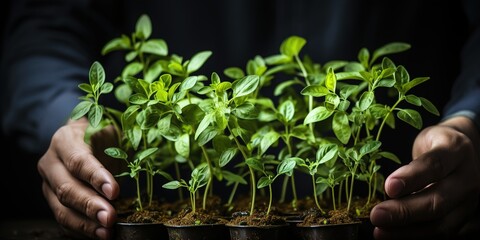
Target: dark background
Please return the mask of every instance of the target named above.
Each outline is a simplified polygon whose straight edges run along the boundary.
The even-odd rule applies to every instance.
[[[36,217],[40,218],[51,216],[51,212],[46,202],[43,197],[41,190],[41,178],[37,171],[35,163],[39,156],[28,154],[15,145],[13,139],[6,137],[1,130],[1,145],[2,151],[0,170],[0,188],[3,208],[0,220],[9,220],[22,219]],[[5,37],[5,26],[8,18],[12,11],[12,4],[13,0],[7,0],[2,2],[0,9],[0,13],[1,33],[0,38],[2,47]],[[35,216],[31,216],[33,211]],[[0,111],[0,115],[4,113]]]

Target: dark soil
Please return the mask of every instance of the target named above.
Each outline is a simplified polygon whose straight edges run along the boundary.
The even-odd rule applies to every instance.
[[[323,213],[317,208],[313,208],[304,212],[302,216],[304,222],[297,224],[302,226],[321,225],[332,224],[336,224],[353,223],[358,221],[350,215],[345,209],[337,210],[330,210],[327,214]]]
[[[243,225],[258,226],[281,225],[285,225],[286,223],[285,218],[283,217],[278,216],[271,213],[267,215],[263,212],[258,211],[253,214],[254,215],[249,215],[249,213],[247,212],[238,212],[233,214],[233,218],[228,222],[228,224],[235,225]]]
[[[182,211],[176,216],[165,223],[172,225],[190,225],[213,224],[223,224],[227,222],[228,221],[223,218],[222,218],[217,215],[211,214],[212,213],[202,209],[202,208],[198,209],[194,212],[191,211],[191,209],[187,208]]]
[[[136,210],[136,203],[134,199],[119,199],[114,204],[117,212],[118,222],[137,223],[163,223],[167,221],[172,218],[175,213],[172,209],[172,204],[164,202],[152,201],[153,202],[149,205],[145,203],[143,209],[144,210]]]

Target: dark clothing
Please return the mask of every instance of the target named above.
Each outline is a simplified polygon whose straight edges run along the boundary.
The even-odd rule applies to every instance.
[[[100,49],[111,38],[134,31],[135,20],[143,13],[148,13],[152,19],[154,37],[166,39],[170,51],[188,58],[200,50],[212,50],[214,54],[203,69],[207,73],[213,71],[222,72],[224,68],[232,66],[244,67],[246,62],[256,54],[264,56],[277,53],[282,39],[294,34],[304,37],[308,42],[302,53],[307,53],[317,62],[323,63],[328,60],[341,59],[355,60],[359,49],[363,47],[373,49],[391,41],[403,41],[411,44],[413,49],[394,57],[395,61],[405,66],[413,77],[430,76],[431,80],[418,89],[419,95],[431,100],[440,108],[446,105],[453,81],[457,80],[450,103],[443,113],[448,116],[462,111],[478,120],[480,109],[480,72],[476,70],[480,64],[480,36],[479,21],[480,3],[476,1],[389,1],[371,0],[365,1],[349,0],[321,1],[313,0],[255,1],[158,1],[154,0],[132,1],[81,0],[71,1],[17,1],[8,28],[4,52],[2,70],[4,84],[2,88],[2,127],[6,134],[18,140],[23,149],[36,153],[44,153],[52,135],[68,118],[80,95],[77,85],[88,80],[88,70],[93,60],[100,60],[107,70],[107,78],[111,80],[117,76],[123,63],[121,54],[111,54],[106,57],[100,56]],[[440,119],[426,115],[425,124],[432,124]]]

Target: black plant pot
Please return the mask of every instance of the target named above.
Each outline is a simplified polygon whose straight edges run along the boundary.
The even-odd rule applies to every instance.
[[[358,236],[358,230],[361,223],[359,221],[354,223],[340,224],[314,225],[310,226],[305,226],[297,225],[297,229],[299,236],[300,234],[300,239],[307,240],[329,240],[333,239],[338,240],[355,240],[359,239]]]
[[[373,232],[375,227],[371,222],[369,217],[363,217],[365,218],[360,218],[358,219],[361,223],[359,227],[359,239],[364,240],[373,240]]]
[[[168,239],[171,240],[224,240],[228,239],[229,234],[224,224],[211,224],[189,225],[177,225],[165,224],[168,232]]]
[[[115,239],[118,240],[163,240],[161,239],[168,240],[168,233],[166,228],[164,224],[158,223],[132,223],[118,222],[115,227]]]
[[[289,228],[289,224],[280,225],[262,226],[240,225],[227,224],[230,234],[230,239],[233,240],[285,240],[290,239]]]
[[[287,217],[285,220],[289,226],[288,227],[288,231],[289,239],[301,239],[301,237],[299,229],[297,228],[297,224],[303,222],[303,220],[301,216],[289,216],[291,217]]]

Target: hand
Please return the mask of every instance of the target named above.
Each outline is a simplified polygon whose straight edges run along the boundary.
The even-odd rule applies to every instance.
[[[112,175],[94,155],[95,150],[105,149],[100,147],[94,148],[84,142],[84,137],[88,122],[85,118],[77,121],[70,121],[56,132],[47,151],[38,162],[38,170],[43,179],[43,193],[58,223],[67,229],[93,238],[108,239],[112,236],[111,228],[115,220],[116,212],[107,199],[114,200],[119,194],[119,186]],[[106,128],[102,133],[103,141],[95,141],[95,137],[100,137],[94,135],[91,140],[93,147],[97,143],[107,143],[114,135],[112,129]]]
[[[464,117],[455,117],[437,125],[425,129],[416,138],[413,148],[413,161],[406,165],[399,168],[388,177],[385,183],[385,190],[388,196],[392,198],[377,205],[371,212],[371,221],[376,227],[374,233],[375,239],[440,239],[454,237],[474,213],[478,206],[480,193],[479,132],[471,120]]]

